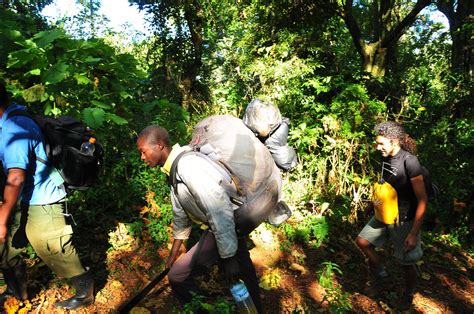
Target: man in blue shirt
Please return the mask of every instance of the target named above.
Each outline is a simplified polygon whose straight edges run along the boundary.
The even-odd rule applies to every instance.
[[[0,82],[0,157],[6,178],[3,196],[3,201],[0,205],[0,266],[7,285],[6,291],[0,295],[0,304],[9,296],[14,296],[19,299],[24,300],[28,299],[25,267],[19,255],[29,241],[37,254],[51,270],[61,277],[70,278],[76,290],[76,295],[64,301],[56,303],[56,306],[71,309],[91,304],[94,300],[93,291],[94,285],[92,275],[82,265],[71,239],[73,232],[71,225],[67,224],[63,211],[66,194],[62,179],[56,169],[43,161],[48,160],[44,147],[44,138],[39,127],[31,118],[22,115],[8,116],[13,111],[26,110],[26,108],[15,103],[10,104],[5,86]]]

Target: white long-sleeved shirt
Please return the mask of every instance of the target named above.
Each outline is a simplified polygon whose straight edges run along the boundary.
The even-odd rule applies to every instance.
[[[175,190],[171,188],[171,196],[173,208],[173,238],[185,240],[189,237],[191,230],[191,225],[193,221],[207,226],[215,237],[219,254],[223,258],[227,258],[235,255],[237,250],[237,238],[234,219],[234,211],[239,207],[231,202],[231,197],[238,197],[236,188],[229,175],[222,169],[204,155],[196,154],[189,154],[184,156],[178,161],[179,165],[175,174],[178,182]]]

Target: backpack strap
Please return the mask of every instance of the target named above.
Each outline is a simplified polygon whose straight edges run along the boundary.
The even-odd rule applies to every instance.
[[[16,116],[21,116],[29,118],[39,126],[36,120],[32,114],[27,111],[16,109],[18,110],[14,110],[8,113],[6,121],[7,120]],[[48,161],[39,157],[35,155],[36,160],[37,160],[46,165],[49,165]]]
[[[229,166],[225,162],[221,161],[216,161],[208,157],[207,155],[196,150],[190,151],[185,151],[181,153],[174,159],[172,164],[170,168],[170,173],[168,177],[168,183],[176,194],[177,185],[183,182],[177,179],[176,173],[178,165],[180,159],[186,155],[192,154],[198,156],[207,160],[222,174],[226,174],[230,180],[234,183],[238,196],[245,196],[245,194],[242,190],[238,177],[234,174]],[[235,204],[241,206],[243,203],[239,200],[232,198],[231,197],[231,201]]]
[[[180,183],[182,183],[182,181],[178,181],[176,174],[177,169],[179,160],[185,155],[193,152],[187,151],[183,151],[185,152],[182,152],[174,159],[172,164],[170,168],[170,173],[168,177],[168,183],[175,193],[176,193],[177,184]]]
[[[8,113],[6,121],[7,120],[11,118],[16,116],[20,116],[27,117],[34,121],[36,124],[36,121],[33,115],[30,113],[24,110],[22,110],[16,109],[18,110],[14,110]]]

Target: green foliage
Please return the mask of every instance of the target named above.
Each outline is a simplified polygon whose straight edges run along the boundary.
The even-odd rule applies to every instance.
[[[290,224],[288,223],[284,224],[280,227],[283,231],[287,239],[291,241],[295,241],[300,243],[307,244],[309,247],[316,248],[320,247],[321,244],[326,241],[329,233],[329,225],[325,217],[319,217],[307,216],[301,221],[296,224]]]
[[[198,311],[204,311],[207,313],[221,314],[219,313],[228,314],[234,313],[235,306],[228,302],[223,298],[218,298],[215,303],[206,302],[203,296],[194,294],[191,302],[187,303],[183,307],[178,313],[183,314],[190,314],[195,313]]]
[[[473,148],[471,94],[473,80],[465,80],[450,69],[451,37],[427,15],[422,15],[398,42],[390,72],[382,79],[372,80],[360,71],[360,60],[344,21],[337,15],[334,1],[212,1],[161,2],[135,1],[142,9],[155,13],[156,37],[149,42],[123,47],[112,39],[73,39],[60,29],[48,27],[32,15],[18,13],[20,8],[0,11],[0,77],[6,81],[11,92],[35,111],[53,115],[69,114],[80,118],[97,131],[106,151],[100,185],[86,192],[72,194],[73,206],[83,213],[85,221],[92,224],[115,219],[131,219],[136,229],[145,228],[156,242],[164,241],[170,210],[165,175],[142,164],[136,151],[135,140],[139,131],[153,122],[169,129],[173,142],[186,143],[194,122],[209,114],[228,113],[239,117],[250,100],[257,97],[273,102],[291,122],[289,144],[296,148],[301,163],[296,170],[286,175],[284,190],[290,191],[295,207],[324,202],[332,204],[330,222],[355,221],[358,212],[369,198],[375,171],[371,163],[375,155],[371,146],[373,139],[372,127],[382,119],[399,120],[418,142],[420,161],[431,170],[433,181],[442,189],[439,201],[429,206],[428,222],[440,221],[443,229],[452,233],[453,243],[467,241],[472,231],[462,227],[472,222],[472,205],[473,169],[471,154]],[[306,216],[301,226],[282,225],[289,239],[319,246],[326,237],[327,223]],[[364,35],[373,33],[375,25],[368,14],[369,3],[360,3],[353,11]],[[151,198],[159,210],[141,215],[135,209],[150,205]],[[180,107],[186,87],[191,100],[188,110]],[[465,204],[466,208],[454,212],[453,199]],[[408,8],[390,12],[403,16]],[[195,79],[188,88],[186,78]]]
[[[130,233],[133,237],[139,238],[140,236],[143,232],[144,226],[144,222],[142,221],[135,221],[130,223],[127,225]]]
[[[161,206],[162,210],[159,217],[151,215],[147,224],[148,232],[153,240],[157,245],[162,245],[168,243],[169,239],[170,239],[169,234],[169,227],[171,223],[172,219],[172,209],[171,205],[165,206]]]
[[[99,128],[108,123],[123,125],[131,118],[131,108],[137,105],[136,98],[138,82],[145,77],[145,73],[138,68],[138,63],[131,55],[123,54],[116,54],[115,50],[100,40],[73,40],[61,30],[54,29],[37,32],[32,36],[17,30],[8,32],[2,32],[2,42],[6,43],[7,51],[1,51],[9,56],[5,68],[1,68],[2,76],[6,78],[9,85],[9,89],[15,97],[21,97],[34,108],[47,114],[57,115],[68,114],[82,118],[89,125],[93,128]],[[6,29],[13,23],[9,14],[1,11],[0,29]]]
[[[426,242],[429,247],[437,247],[441,244],[445,245],[448,248],[456,248],[461,250],[465,252],[472,257],[474,256],[474,243],[472,240],[472,235],[469,239],[470,234],[469,225],[466,219],[461,219],[463,220],[458,227],[452,230],[448,233],[442,234],[438,232],[425,232],[423,235],[425,244]]]
[[[337,264],[330,262],[323,262],[324,268],[319,274],[319,282],[322,287],[325,288],[325,293],[321,304],[327,301],[329,310],[332,313],[345,313],[352,309],[349,293],[343,292],[338,284],[334,280],[336,276],[342,276],[343,272]]]

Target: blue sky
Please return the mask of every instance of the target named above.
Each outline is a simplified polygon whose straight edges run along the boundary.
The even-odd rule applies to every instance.
[[[103,14],[110,20],[109,26],[113,28],[117,31],[121,30],[121,25],[128,22],[132,25],[132,28],[147,34],[147,30],[144,12],[139,12],[136,6],[130,6],[127,0],[101,0],[101,7],[98,13]],[[43,15],[49,18],[53,21],[61,17],[68,16],[72,16],[78,13],[80,9],[80,5],[78,5],[76,0],[55,0],[54,3],[46,7],[42,12]]]

